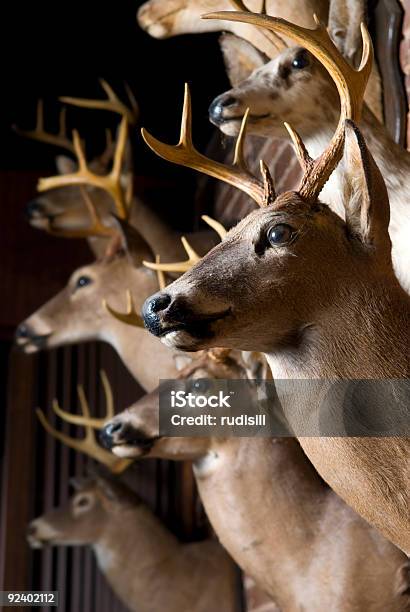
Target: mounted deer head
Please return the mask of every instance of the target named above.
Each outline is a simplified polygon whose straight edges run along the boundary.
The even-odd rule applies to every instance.
[[[27,538],[30,545],[35,548],[51,545],[77,546],[82,545],[92,545],[100,569],[119,598],[131,611],[148,612],[155,610],[205,612],[218,609],[229,612],[236,612],[236,576],[232,562],[217,542],[209,540],[197,543],[181,544],[153,514],[137,495],[117,481],[100,476],[86,479],[74,479],[73,484],[76,490],[67,505],[52,510],[33,520],[28,527]]]
[[[158,288],[156,275],[142,266],[142,261],[147,258],[153,258],[153,254],[136,230],[127,224],[123,223],[118,225],[122,238],[113,245],[110,253],[100,260],[76,270],[71,276],[65,288],[28,318],[16,330],[16,343],[24,352],[29,353],[83,341],[100,340],[110,343],[119,354],[124,363],[131,373],[147,391],[157,387],[157,368],[171,379],[175,374],[175,370],[172,353],[163,347],[142,328],[131,329],[110,315],[103,304],[104,299],[114,310],[123,311],[126,299],[126,291],[130,289],[138,312],[145,298]],[[139,359],[137,355],[144,355],[144,359]]]
[[[124,119],[118,134],[118,147],[114,147],[110,131],[106,131],[106,148],[102,155],[87,163],[84,156],[83,147],[75,130],[73,142],[67,137],[64,108],[60,116],[60,129],[58,134],[47,133],[44,128],[43,109],[41,100],[38,106],[36,128],[31,131],[15,130],[21,135],[66,149],[77,156],[77,163],[71,157],[57,156],[56,163],[60,178],[47,179],[44,186],[40,180],[39,190],[52,189],[50,193],[39,196],[27,204],[26,213],[31,226],[62,236],[88,236],[96,229],[95,220],[96,214],[104,227],[111,227],[111,214],[114,210],[120,217],[125,218],[129,213],[126,202],[131,201],[133,184],[131,150],[127,137],[126,124],[134,125],[138,116],[138,107],[130,88],[126,85],[130,106],[126,106],[115,93],[105,80],[101,80],[101,84],[107,95],[107,100],[94,100],[66,97],[61,99],[64,103],[86,108],[99,109],[120,114]],[[94,213],[90,212],[90,208],[84,201],[85,189],[87,197],[94,202]]]
[[[269,139],[274,135],[281,136],[285,133],[283,121],[287,122],[297,129],[311,155],[318,155],[327,144],[339,119],[339,104],[337,92],[330,75],[307,49],[300,47],[291,47],[265,65],[263,57],[255,49],[249,54],[249,44],[226,35],[221,42],[228,70],[235,82],[233,88],[217,97],[210,106],[210,118],[224,132],[231,135],[237,135],[244,113],[248,112],[248,133],[263,136]],[[392,255],[395,272],[403,288],[410,294],[410,252],[407,238],[410,226],[410,216],[407,205],[409,199],[410,157],[407,151],[394,143],[386,128],[377,122],[365,105],[359,126],[387,184],[391,206],[390,234],[393,245]],[[331,3],[329,30],[341,55],[351,61],[361,48],[359,20],[363,10],[361,3],[357,3],[356,10],[351,12],[348,21],[343,21],[347,3],[335,1]],[[344,218],[343,191],[347,169],[341,164],[325,187],[322,197],[336,213]],[[355,169],[351,167],[349,181],[355,175]],[[245,55],[249,58],[245,65],[241,58]],[[253,62],[254,71],[250,73],[250,66]]]
[[[102,259],[76,270],[71,276],[65,288],[19,325],[16,331],[16,343],[26,354],[74,343],[96,340],[108,342],[116,350],[131,373],[146,391],[154,389],[158,383],[158,373],[165,378],[173,378],[176,373],[173,354],[146,332],[138,314],[146,297],[158,290],[158,276],[141,264],[148,259],[154,260],[153,253],[138,231],[127,223],[117,221],[117,230],[122,238],[111,243],[110,250]],[[222,226],[208,217],[203,218],[222,239],[225,231]],[[128,290],[133,308],[134,316],[124,314]],[[137,325],[133,330],[124,324],[124,320]],[[187,269],[186,263],[175,266],[180,270]],[[117,315],[113,317],[108,310]]]
[[[345,67],[333,45],[327,44],[323,27],[311,33],[273,18],[239,15],[240,19],[287,31],[321,59],[335,79],[342,102],[342,118],[330,145],[317,161],[312,161],[296,131],[289,130],[305,173],[298,191],[268,198],[269,205],[248,215],[212,252],[163,292],[147,300],[143,309],[146,326],[169,346],[189,351],[218,346],[260,351],[266,354],[275,379],[400,379],[409,377],[410,302],[394,276],[389,235],[389,202],[384,181],[358,129],[350,119],[357,117],[370,66],[371,51],[365,44],[361,70],[357,72]],[[408,470],[410,451],[408,441],[402,438],[309,438],[304,436],[300,441],[306,453],[324,479],[360,514],[406,552],[410,551],[408,516],[410,489]],[[356,167],[356,174],[344,199],[345,223],[318,200],[320,191],[338,161],[344,139],[347,168]],[[316,410],[321,400],[313,392],[308,398],[288,397],[283,408],[292,430],[302,432],[303,421]]]
[[[285,134],[283,122],[287,122],[303,134],[304,139],[317,131],[324,122],[333,130],[339,118],[339,96],[332,76],[323,64],[321,58],[302,46],[291,46],[267,63],[264,57],[246,41],[228,35],[221,38],[221,46],[230,79],[234,84],[233,88],[217,97],[210,106],[209,112],[210,120],[227,134],[236,136],[247,108],[249,108],[249,133],[270,137],[275,136],[283,138]],[[341,64],[347,65],[344,59],[352,59],[352,43],[347,45],[345,38],[354,39],[355,57],[362,51],[362,41],[360,25],[363,20],[363,7],[360,2],[344,25],[345,29],[341,28],[339,15],[341,2],[333,2],[329,22],[329,33],[340,33],[334,39],[339,50]],[[257,21],[258,16],[248,12],[246,18],[244,13],[232,13],[226,17],[235,21],[244,19],[262,25],[264,21]],[[299,44],[303,44],[303,30],[300,37],[296,39]],[[274,29],[282,32],[279,19]],[[204,15],[206,19],[215,15]]]
[[[306,458],[298,443],[291,438],[195,437],[162,437],[159,428],[159,392],[152,392],[106,423],[101,435],[102,440],[119,458],[159,457],[175,460],[193,459],[194,473],[206,512],[219,539],[244,572],[253,578],[258,586],[271,596],[281,610],[297,609],[302,606],[310,610],[330,610],[340,607],[347,612],[362,609],[374,612],[387,610],[404,611],[409,604],[408,587],[409,582],[407,558],[356,514],[330,489],[326,486]],[[202,394],[213,379],[232,379],[267,376],[267,363],[261,355],[250,355],[224,349],[212,349],[194,357],[187,357],[188,364],[180,371],[178,378],[192,381],[189,392]]]

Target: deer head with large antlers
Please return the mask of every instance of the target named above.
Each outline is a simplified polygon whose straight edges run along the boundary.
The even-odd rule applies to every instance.
[[[389,233],[389,202],[384,181],[359,131],[351,119],[357,119],[371,64],[371,45],[363,28],[363,57],[360,69],[355,71],[342,59],[322,25],[312,32],[273,18],[244,14],[237,17],[271,29],[287,32],[319,58],[331,74],[338,88],[342,103],[341,117],[332,141],[318,159],[311,159],[299,135],[289,128],[304,174],[298,190],[274,196],[270,181],[265,177],[264,198],[259,200],[260,209],[250,214],[216,247],[186,274],[146,302],[143,309],[146,326],[169,346],[189,351],[218,346],[262,351],[266,354],[275,379],[351,379],[408,378],[410,374],[408,351],[410,340],[410,302],[393,273]],[[301,438],[301,444],[318,471],[347,502],[394,542],[409,553],[408,505],[410,499],[409,466],[410,446],[403,438]],[[346,220],[342,220],[318,199],[321,190],[342,155],[344,142],[346,168],[356,169],[354,182],[347,179],[343,200]],[[287,396],[284,401],[284,411],[292,428],[302,432],[301,421],[315,409],[321,400],[312,394],[307,398]],[[174,159],[173,147],[157,146],[155,140],[149,138],[150,145],[166,158]],[[187,165],[196,160],[195,152],[189,151]]]
[[[159,457],[180,461],[188,458],[193,460],[194,473],[205,509],[218,538],[247,575],[251,576],[261,588],[271,596],[281,610],[305,609],[323,611],[340,608],[347,612],[360,609],[374,612],[387,610],[404,611],[409,606],[407,557],[357,515],[324,483],[310,464],[296,440],[290,438],[190,437],[188,433],[177,438],[161,435],[159,424],[159,392],[147,395],[107,423],[101,434],[102,439],[118,458]],[[267,364],[261,355],[246,355],[234,350],[212,349],[190,358],[179,374],[193,395],[208,393],[215,379],[248,379],[253,377],[266,378]],[[250,393],[256,393],[253,381],[249,381]],[[161,417],[165,417],[166,405],[161,405]],[[170,407],[168,417],[174,416],[175,410]]]
[[[84,190],[95,202],[95,206],[105,226],[110,226],[110,214],[114,212],[124,219],[129,213],[129,205],[132,195],[132,172],[131,149],[127,139],[127,125],[135,124],[138,114],[138,106],[130,89],[126,86],[130,104],[129,108],[122,102],[106,81],[101,80],[101,85],[107,95],[106,99],[94,100],[66,97],[60,99],[65,103],[85,108],[98,109],[117,113],[124,119],[118,134],[118,141],[115,147],[110,131],[106,130],[106,146],[104,152],[89,163],[85,161],[83,146],[75,130],[73,141],[67,136],[65,107],[60,114],[60,126],[57,134],[46,131],[44,126],[43,107],[42,101],[38,102],[36,127],[32,130],[15,129],[18,134],[69,151],[70,157],[59,155],[56,159],[57,170],[61,176],[45,181],[45,187],[39,184],[40,195],[26,205],[27,218],[32,226],[62,236],[84,236],[89,237],[91,229],[96,229],[95,218],[84,202]],[[72,159],[71,154],[76,154],[77,162]],[[44,189],[52,189],[51,193],[44,193]],[[99,234],[107,236],[106,231]]]

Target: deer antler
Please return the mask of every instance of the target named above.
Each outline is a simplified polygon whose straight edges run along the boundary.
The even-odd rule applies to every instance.
[[[137,327],[144,328],[144,325],[142,317],[139,314],[136,309],[134,301],[130,290],[127,290],[126,294],[127,298],[127,310],[125,313],[121,313],[115,310],[111,307],[104,298],[102,302],[104,308],[108,311],[110,315],[124,323],[130,325]]]
[[[224,19],[246,23],[266,28],[271,31],[281,32],[305,47],[323,64],[336,84],[341,102],[341,111],[339,123],[332,139],[326,150],[315,161],[309,157],[300,137],[293,129],[287,126],[292,138],[300,162],[304,172],[298,191],[302,197],[308,201],[315,201],[327,180],[341,158],[344,141],[344,127],[346,118],[356,122],[360,119],[363,97],[371,70],[373,58],[373,49],[370,37],[365,25],[361,23],[361,30],[363,46],[361,63],[357,71],[342,56],[330,38],[326,28],[315,15],[316,29],[307,29],[278,18],[248,12],[217,12],[202,16],[206,19]]]
[[[245,113],[236,143],[234,160],[232,166],[228,166],[208,158],[195,149],[192,140],[192,118],[191,99],[188,84],[185,85],[184,101],[179,142],[175,146],[162,143],[142,128],[142,135],[147,145],[159,156],[171,162],[194,169],[237,187],[249,195],[258,205],[262,205],[264,190],[263,183],[252,174],[244,160],[243,147],[248,112]]]
[[[135,125],[137,121],[139,113],[139,109],[138,104],[130,88],[127,83],[124,84],[130,104],[131,108],[129,108],[121,101],[112,88],[104,79],[99,79],[102,88],[107,96],[105,100],[95,99],[85,99],[81,98],[64,96],[59,98],[60,102],[83,108],[99,109],[117,113],[126,118],[131,125]]]
[[[265,38],[271,42],[276,49],[281,52],[288,47],[284,40],[278,35],[274,32],[267,32],[262,34]],[[241,0],[230,0],[230,2],[237,11],[248,12],[250,11]],[[266,0],[262,0],[262,2],[260,14],[267,14]]]
[[[143,265],[150,269],[162,272],[179,272],[184,273],[193,267],[201,258],[189,244],[185,237],[181,237],[182,244],[188,256],[187,260],[181,262],[161,264],[157,262],[156,263],[143,261]],[[223,240],[227,233],[222,224],[204,214],[201,218],[218,233],[219,237]]]
[[[132,461],[125,459],[119,459],[104,449],[97,443],[94,430],[102,427],[105,422],[114,416],[114,412],[112,391],[107,377],[105,372],[101,371],[101,378],[106,398],[106,404],[107,408],[106,417],[98,419],[90,417],[90,411],[83,387],[79,385],[77,390],[81,408],[82,415],[75,415],[62,410],[59,406],[57,400],[53,400],[53,410],[62,420],[75,425],[83,426],[85,429],[85,437],[81,439],[73,438],[55,429],[48,421],[41,409],[37,409],[37,415],[41,423],[48,433],[67,446],[85,454],[91,457],[108,468],[114,473],[121,473],[129,466]]]
[[[43,100],[39,99],[37,103],[36,120],[36,124],[34,130],[23,130],[14,125],[13,127],[14,131],[21,136],[49,144],[67,150],[71,153],[74,153],[74,148],[73,144],[67,135],[66,124],[66,109],[62,108],[59,115],[59,131],[55,134],[47,132],[44,128],[44,109]]]
[[[110,307],[104,298],[102,302],[103,307],[108,311],[110,315],[124,323],[130,325],[137,327],[145,328],[145,326],[142,317],[138,313],[130,290],[127,290],[126,294],[127,298],[127,309],[126,313],[121,313]],[[160,270],[157,270],[157,277],[160,291],[164,289],[166,285],[164,273]],[[156,257],[156,264],[160,264],[160,259],[158,255]]]
[[[77,157],[79,167],[78,171],[71,174],[40,179],[38,183],[38,191],[43,192],[51,189],[69,185],[90,185],[104,190],[110,194],[114,201],[117,215],[122,219],[126,219],[129,213],[121,182],[121,169],[127,140],[128,124],[127,119],[123,118],[121,122],[117,144],[115,152],[112,170],[109,174],[102,176],[93,173],[88,167],[84,153],[77,130],[73,130],[73,141],[75,153]]]

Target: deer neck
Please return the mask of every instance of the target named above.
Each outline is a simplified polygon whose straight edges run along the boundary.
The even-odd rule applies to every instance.
[[[295,343],[284,348],[273,350],[266,355],[274,379],[372,379],[409,377],[409,359],[408,354],[410,327],[410,308],[409,299],[392,274],[378,277],[365,270],[358,274],[368,275],[364,282],[359,278],[341,280],[341,285],[349,284],[349,291],[344,291],[342,287],[331,295],[326,304],[307,322],[301,324],[298,330],[294,330]]]
[[[117,595],[133,610],[152,610],[151,603],[153,595],[158,602],[158,594],[162,593],[163,599],[161,609],[167,609],[167,600],[170,592],[165,592],[162,583],[162,566],[171,562],[180,553],[180,545],[176,539],[148,509],[142,505],[135,508],[117,509],[110,515],[106,525],[98,540],[93,546],[99,566]]]
[[[410,156],[408,152],[394,142],[384,126],[380,124],[366,105],[363,110],[360,127],[372,154],[385,180],[391,202],[389,231],[392,241],[392,258],[396,275],[405,292],[410,293],[410,247],[408,241],[408,237],[410,229],[410,208],[409,204],[410,192],[409,186],[410,174]],[[301,130],[306,145],[312,157],[318,157],[325,149],[331,139],[337,124],[338,118],[335,114],[334,118],[319,128],[312,126]],[[333,173],[321,194],[321,200],[327,203],[340,216],[344,218],[343,192],[345,173],[342,161]]]
[[[102,330],[99,339],[108,343],[114,348],[129,371],[145,391],[149,392],[154,390],[159,385],[159,371],[161,374],[161,378],[172,379],[177,376],[173,354],[170,350],[144,329],[127,325],[111,317]]]
[[[176,261],[175,257],[180,257],[183,252],[180,243],[180,235],[167,224],[161,220],[155,212],[138,199],[132,208],[130,219],[131,224],[138,229],[143,237],[151,248],[152,252],[159,255],[162,261]]]
[[[281,609],[298,610],[306,603],[306,584],[302,589],[299,577],[307,577],[307,569],[314,556],[314,544],[318,526],[321,520],[321,503],[325,498],[327,489],[304,456],[295,439],[233,438],[225,441],[215,441],[208,453],[194,463],[194,471],[202,501],[208,516],[221,542],[235,560],[275,601]],[[290,576],[298,576],[298,580],[289,579]],[[255,504],[255,500],[264,500],[259,504]]]

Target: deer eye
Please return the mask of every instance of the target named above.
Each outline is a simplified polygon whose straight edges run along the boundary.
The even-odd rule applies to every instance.
[[[92,284],[93,281],[89,276],[83,275],[79,277],[76,282],[75,289],[79,289],[91,284]]]
[[[292,62],[292,67],[295,69],[303,69],[310,65],[310,61],[309,58],[308,53],[306,50],[302,50],[297,53]]]
[[[210,385],[210,381],[208,379],[200,378],[199,379],[195,379],[191,382],[191,386],[192,392],[197,393],[206,393],[209,389]]]
[[[78,497],[75,501],[74,506],[76,510],[83,511],[91,507],[92,503],[92,502],[89,496],[82,495],[84,496]]]
[[[267,237],[268,241],[271,246],[282,246],[288,243],[293,236],[294,235],[294,231],[292,227],[286,224],[278,224],[269,228],[267,232]]]

